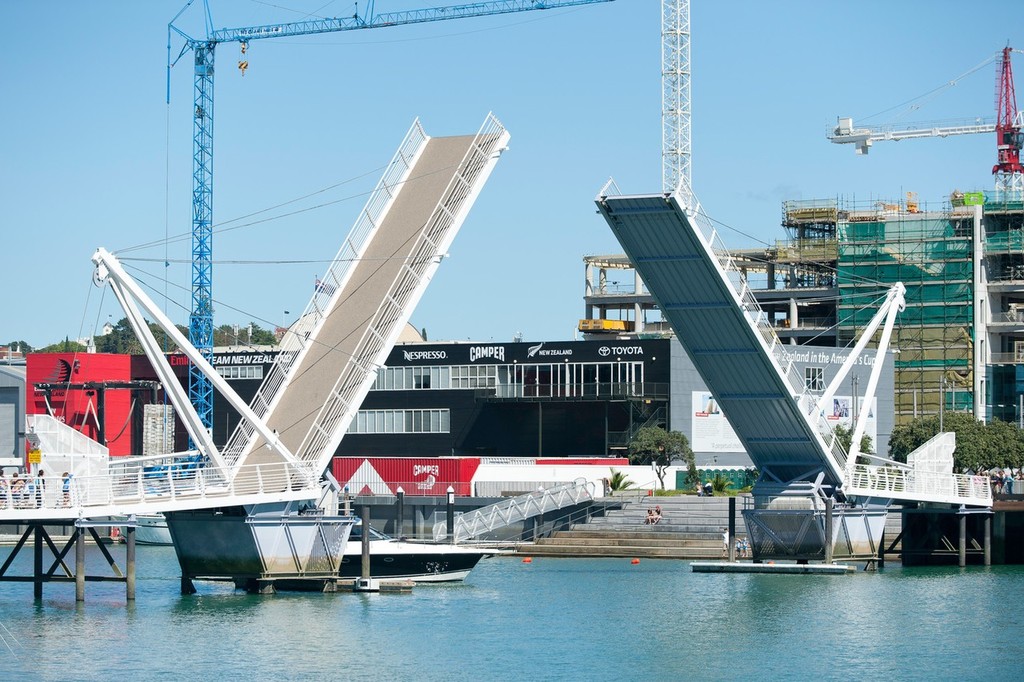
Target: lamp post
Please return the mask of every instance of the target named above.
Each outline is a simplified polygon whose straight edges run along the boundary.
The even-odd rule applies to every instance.
[[[940,377],[940,391],[939,414],[939,422],[940,420],[939,429],[940,433],[944,431],[944,406],[945,400],[946,378],[944,375]]]

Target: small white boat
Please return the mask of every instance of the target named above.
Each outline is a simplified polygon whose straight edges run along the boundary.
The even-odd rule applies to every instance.
[[[369,547],[371,579],[402,579],[417,582],[447,582],[464,580],[482,558],[500,553],[498,550],[449,544],[404,541],[382,534],[371,527]],[[362,562],[362,526],[357,523],[352,530],[340,564],[339,575],[343,578],[360,578]]]
[[[164,514],[158,514],[136,515],[136,521],[135,538],[136,544],[169,546],[173,545],[173,543]],[[123,541],[126,537],[126,527],[119,527],[120,537],[115,541]]]

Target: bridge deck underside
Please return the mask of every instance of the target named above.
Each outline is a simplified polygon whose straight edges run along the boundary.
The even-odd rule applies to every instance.
[[[340,381],[362,382],[369,370],[354,360],[358,344],[372,324],[376,313],[413,254],[413,248],[475,139],[473,135],[430,138],[385,217],[371,237],[365,251],[339,294],[333,297],[331,310],[326,311],[324,324],[267,421],[269,428],[276,430],[289,450],[298,454],[303,441],[331,392]],[[246,459],[247,465],[277,460],[276,456],[258,440]],[[320,453],[325,468],[333,452]],[[417,285],[425,288],[426,281]]]
[[[827,457],[787,384],[741,307],[740,302],[698,230],[674,198],[660,195],[605,197],[597,205],[651,293],[756,466],[787,476],[800,476],[812,470],[825,470],[827,484],[838,484],[842,476]]]

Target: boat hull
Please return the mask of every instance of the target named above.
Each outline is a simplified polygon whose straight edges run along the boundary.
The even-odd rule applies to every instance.
[[[261,505],[259,509],[237,507],[168,513],[167,520],[183,576],[190,579],[218,579],[233,580],[237,583],[248,580],[321,579],[334,579],[353,522],[352,518],[290,513],[277,509],[272,505]]]
[[[143,545],[151,545],[168,546],[173,545],[173,543],[166,519],[162,514],[148,516],[137,516],[136,519],[137,524],[135,534],[136,543]]]
[[[414,582],[448,582],[464,580],[481,559],[494,553],[492,552],[457,546],[402,542],[395,540],[375,540],[370,542],[370,577],[379,580],[410,580]],[[361,543],[357,540],[350,540],[341,561],[339,576],[343,579],[356,579],[362,576]]]

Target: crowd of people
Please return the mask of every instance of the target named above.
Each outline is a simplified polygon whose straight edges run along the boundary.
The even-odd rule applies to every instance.
[[[44,502],[49,502],[58,506],[67,507],[71,506],[71,484],[72,474],[66,471],[62,474],[60,492],[52,502],[46,495],[47,485],[46,473],[42,468],[33,473],[28,473],[24,475],[14,472],[9,476],[0,473],[0,509],[13,508],[19,508],[23,509],[44,507]]]
[[[1008,467],[1003,469],[997,468],[978,472],[978,475],[988,478],[991,485],[993,494],[1014,495],[1024,494],[1024,472],[1021,468],[1013,469]]]

